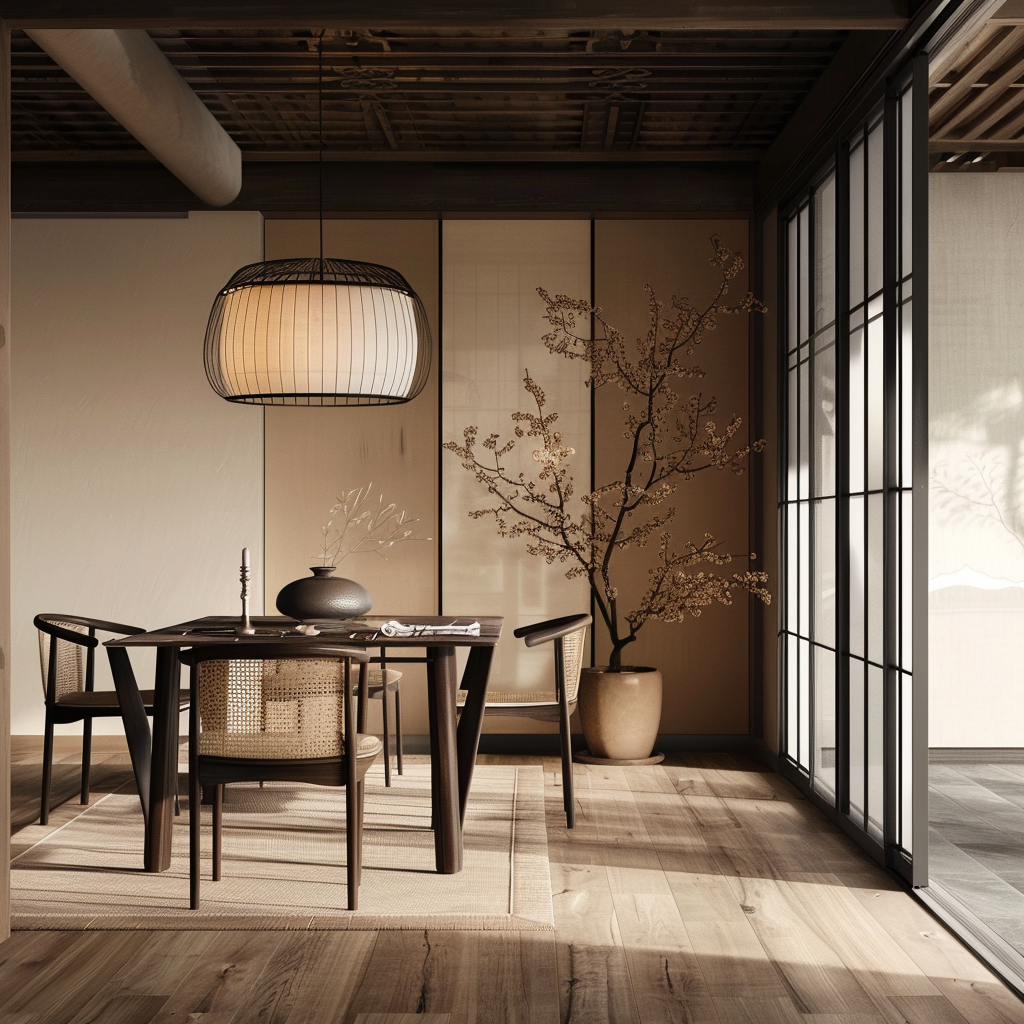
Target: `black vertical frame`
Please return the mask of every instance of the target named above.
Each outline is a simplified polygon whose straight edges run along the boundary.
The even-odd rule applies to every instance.
[[[849,342],[850,316],[850,248],[848,242],[850,203],[849,144],[845,141],[839,145],[836,155],[836,251],[835,255],[836,295],[836,555],[836,809],[844,815],[849,815],[849,774],[848,769],[850,748],[849,683],[849,582],[850,578],[849,513],[849,417],[838,412],[850,408]]]
[[[882,238],[883,336],[883,428],[882,435],[883,579],[883,837],[888,861],[892,862],[900,817],[900,623],[899,584],[899,395],[897,385],[899,378],[899,266],[900,232],[894,229],[899,223],[900,155],[898,86],[890,80],[886,86],[883,120],[883,230]]]

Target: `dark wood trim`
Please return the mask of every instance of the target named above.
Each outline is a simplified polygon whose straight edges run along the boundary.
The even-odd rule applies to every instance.
[[[78,0],[72,5],[63,0],[5,0],[0,7],[0,18],[8,19],[13,27],[118,28],[152,28],[173,26],[266,27],[304,25],[351,28],[406,28],[432,26],[451,28],[495,28],[526,24],[538,28],[556,27],[577,28],[595,25],[626,29],[897,29],[907,22],[906,0],[793,0],[768,6],[747,0],[643,0],[624,5],[618,0],[519,0],[496,3],[491,0],[463,0],[438,3],[434,0],[406,0],[400,5],[382,5],[371,0],[312,0],[253,3],[230,0],[209,3],[174,0]]]
[[[815,136],[836,110],[838,97],[844,98],[850,95],[869,71],[893,36],[892,32],[874,31],[851,34],[805,98],[792,118],[770,147],[758,167],[755,183],[755,200],[758,204],[774,189],[787,170],[813,142]]]
[[[826,71],[759,166],[755,186],[755,206],[760,213],[773,205],[787,203],[792,189],[796,188],[826,162],[837,144],[879,99],[887,76],[895,73],[915,52],[932,43],[955,21],[959,21],[971,4],[953,0],[922,0],[903,30],[888,37],[872,61],[868,52],[860,56],[865,63],[858,78],[853,53],[861,44],[851,43],[850,56],[842,59],[851,65],[840,75],[842,65],[836,64],[845,49],[845,44],[833,62],[836,66],[835,80]],[[829,81],[833,82],[827,92],[823,91]],[[836,97],[843,97],[837,105]]]
[[[539,164],[395,163],[324,164],[324,209],[330,211],[431,213],[454,212],[527,213],[534,215],[561,212],[605,213],[634,209],[653,212],[748,213],[752,210],[753,164]],[[15,163],[12,167],[12,209],[14,213],[152,213],[209,209],[162,166],[148,163]],[[318,208],[317,165],[305,163],[255,163],[246,165],[241,193],[228,209],[305,213]]]

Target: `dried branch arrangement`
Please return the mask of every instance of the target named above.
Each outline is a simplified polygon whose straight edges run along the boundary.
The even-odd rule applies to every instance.
[[[724,302],[730,283],[745,265],[742,256],[725,248],[715,235],[710,263],[721,272],[715,296],[702,307],[674,296],[668,310],[647,286],[649,325],[646,335],[630,343],[591,303],[539,290],[551,329],[542,339],[552,354],[589,362],[588,386],[623,390],[624,436],[629,444],[621,477],[577,498],[569,462],[575,451],[555,428],[558,413],[547,411],[544,391],[527,370],[523,381],[533,408],[514,413],[512,437],[492,433],[481,440],[477,426],[466,426],[462,441],[444,444],[488,491],[493,503],[470,513],[471,518],[493,518],[502,537],[525,539],[528,551],[549,563],[568,563],[567,578],[587,577],[599,615],[608,630],[612,646],[609,668],[622,669],[622,652],[651,618],[676,623],[716,601],[731,605],[734,590],[744,590],[769,604],[766,573],[752,570],[730,573],[724,570],[734,559],[709,532],[700,540],[675,544],[670,528],[676,514],[675,495],[680,484],[707,470],[743,472],[748,454],[764,449],[763,439],[743,446],[737,440],[742,420],[734,415],[722,429],[715,423],[716,399],[700,390],[685,400],[676,389],[677,380],[701,380],[705,373],[690,359],[721,316],[763,312],[767,308],[749,293],[733,306]],[[645,592],[634,608],[623,611],[613,579],[627,548],[656,549]],[[509,470],[509,456],[522,438],[536,439],[534,474]]]
[[[405,510],[399,510],[395,503],[384,504],[383,494],[378,494],[375,501],[371,483],[349,491],[338,497],[330,509],[328,522],[321,527],[321,545],[316,557],[323,566],[336,565],[351,553],[371,551],[386,559],[388,552],[394,545],[406,540],[415,539],[413,527],[420,520],[410,517]]]

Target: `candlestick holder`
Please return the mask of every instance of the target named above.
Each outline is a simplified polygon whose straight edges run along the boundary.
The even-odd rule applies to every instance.
[[[241,593],[242,611],[239,624],[235,629],[237,635],[255,635],[256,629],[251,625],[249,613],[249,596],[250,568],[244,561],[240,568]]]

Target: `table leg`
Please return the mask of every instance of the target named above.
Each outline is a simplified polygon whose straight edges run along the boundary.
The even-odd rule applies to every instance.
[[[446,646],[429,648],[428,669],[428,704],[431,738],[432,825],[435,836],[435,859],[437,872],[447,874],[461,872],[463,857],[462,832],[459,811],[458,768],[456,733],[456,693],[457,685],[455,648]]]
[[[152,724],[152,758],[150,779],[149,817],[146,823],[144,863],[146,872],[162,872],[171,865],[171,839],[174,810],[174,798],[177,787],[180,677],[180,664],[177,647],[158,647],[156,653],[155,691]]]
[[[120,707],[127,743],[145,822],[149,820],[152,753],[152,736],[144,704],[133,673],[127,648],[109,647],[107,653]]]
[[[458,777],[460,820],[464,820],[467,799],[477,754],[484,716],[489,670],[494,647],[471,647],[461,685],[467,692],[466,701],[459,719],[457,735],[458,759]]]

